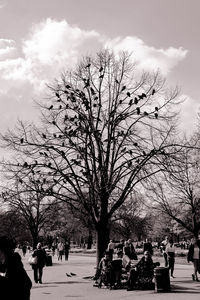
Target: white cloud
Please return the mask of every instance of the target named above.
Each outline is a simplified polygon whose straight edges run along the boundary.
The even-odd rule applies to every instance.
[[[13,57],[16,53],[15,54],[16,48],[16,46],[14,41],[12,40],[4,39],[0,39],[0,61]]]
[[[30,32],[28,37],[21,42],[17,49],[14,41],[8,40],[0,40],[0,69],[1,73],[0,78],[5,81],[9,81],[11,86],[21,86],[25,83],[31,84],[39,93],[47,81],[58,77],[62,71],[76,64],[79,58],[85,54],[91,54],[96,51],[105,47],[111,48],[117,53],[123,50],[126,50],[133,53],[134,60],[137,61],[139,68],[151,71],[159,68],[165,76],[180,61],[185,58],[187,51],[180,48],[157,49],[147,45],[140,39],[136,37],[130,36],[123,38],[117,37],[113,40],[106,37],[102,37],[99,33],[93,30],[83,30],[77,26],[71,26],[65,20],[59,21],[48,19],[38,24],[34,25]]]
[[[127,51],[133,53],[133,57],[137,64],[138,68],[147,71],[155,71],[159,69],[163,75],[167,75],[176,65],[178,63],[186,57],[187,51],[180,48],[169,47],[168,49],[157,49],[154,47],[146,45],[142,40],[136,37],[127,36],[129,37],[122,38],[118,37],[112,40],[106,41],[105,47],[113,49],[115,53],[119,53],[122,51]]]

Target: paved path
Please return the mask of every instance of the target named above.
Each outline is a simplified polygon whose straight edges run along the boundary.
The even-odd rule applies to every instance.
[[[116,290],[110,290],[105,288],[99,289],[93,286],[93,282],[89,279],[84,279],[84,277],[91,276],[95,273],[95,256],[71,255],[68,262],[58,262],[56,255],[53,259],[53,267],[44,267],[43,284],[35,284],[34,282],[31,292],[31,300],[61,300],[66,299],[70,300],[74,299],[93,300],[97,300],[101,299],[106,300],[119,300],[123,299],[130,300],[136,299],[161,300],[179,300],[186,299],[191,300],[200,298],[200,282],[193,282],[191,278],[192,270],[192,265],[175,265],[175,271],[174,275],[177,277],[171,280],[172,291],[169,293],[156,293],[153,291],[136,291]],[[23,260],[24,266],[33,282],[33,275],[31,267],[27,263],[28,258],[28,254]],[[66,272],[68,273],[72,272],[77,274],[76,276],[68,277],[66,276]]]

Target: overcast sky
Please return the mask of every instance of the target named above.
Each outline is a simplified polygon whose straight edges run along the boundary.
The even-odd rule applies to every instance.
[[[181,88],[181,92],[187,99],[181,107],[182,111],[182,129],[191,131],[195,124],[200,100],[200,0],[194,0],[66,0],[0,0],[0,102],[1,106],[0,115],[0,132],[4,131],[15,124],[17,118],[25,120],[34,120],[38,114],[34,107],[34,100],[44,96],[45,83],[59,77],[61,72],[73,66],[81,55],[94,53],[98,50],[110,46],[114,51],[127,50],[132,52],[140,67],[145,70],[151,71],[159,68],[163,75],[168,79],[169,85],[178,84]]]

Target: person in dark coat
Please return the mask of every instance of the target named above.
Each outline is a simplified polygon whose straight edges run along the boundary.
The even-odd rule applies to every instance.
[[[188,253],[187,257],[187,261],[190,262],[190,260],[193,264],[194,269],[194,273],[192,275],[192,279],[198,281],[199,281],[197,273],[200,271],[200,245],[199,240],[198,240],[195,238],[194,237],[191,244],[190,244]]]
[[[42,247],[41,243],[39,243],[38,242],[37,247],[34,251],[32,255],[33,257],[37,256],[37,264],[32,265],[33,270],[34,274],[34,279],[35,283],[36,283],[40,282],[38,283],[42,284],[42,281],[43,269],[46,264],[46,259],[47,257],[46,252]]]
[[[32,285],[32,283],[24,268],[21,260],[21,256],[17,253],[14,252],[15,247],[14,242],[6,237],[0,237],[0,274],[1,272],[0,279],[0,300],[11,300],[15,299],[26,300],[30,300],[30,292]]]
[[[151,255],[152,257],[153,253],[153,247],[151,242],[150,239],[147,238],[143,246],[143,252],[148,251]]]
[[[70,246],[69,241],[66,241],[64,247],[65,256],[65,260],[67,261],[69,256],[69,252]]]
[[[125,242],[124,249],[124,254],[128,256],[129,258],[129,259],[133,260],[137,260],[137,255],[133,244],[131,239],[129,239],[129,240]]]

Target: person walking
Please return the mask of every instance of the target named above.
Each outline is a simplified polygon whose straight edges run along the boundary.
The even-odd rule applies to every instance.
[[[14,252],[15,246],[14,241],[5,237],[0,237],[0,274],[1,272],[0,279],[0,300],[11,300],[15,299],[26,300],[30,300],[30,292],[32,285],[32,283],[24,268],[23,264],[21,260],[21,256],[16,252]]]
[[[22,246],[22,251],[24,258],[25,256],[27,251],[27,247],[24,243]]]
[[[65,243],[64,247],[65,257],[65,261],[68,261],[69,253],[70,245],[68,239]]]
[[[34,275],[34,279],[35,283],[36,283],[40,282],[38,283],[42,284],[43,269],[46,264],[46,261],[47,257],[46,252],[42,247],[41,243],[38,243],[37,246],[32,255],[32,257],[37,257],[37,263],[32,265],[32,267]]]
[[[172,240],[169,240],[169,242],[166,247],[166,251],[165,249],[167,255],[169,268],[171,275],[172,278],[174,278],[173,273],[174,273],[175,257],[175,247]]]
[[[64,253],[64,243],[61,241],[60,241],[57,246],[58,254],[58,260],[61,260],[62,262],[62,257]]]
[[[190,260],[193,264],[194,269],[194,273],[192,275],[192,279],[198,281],[199,281],[197,274],[200,270],[200,249],[199,240],[198,242],[197,238],[193,238],[192,242],[189,247],[187,258],[187,261],[190,262]]]

